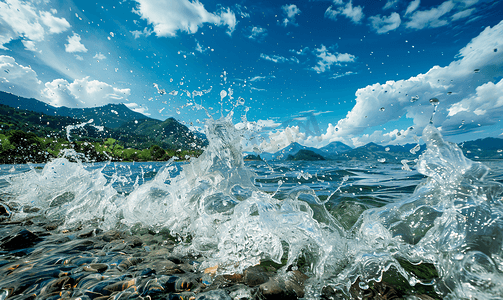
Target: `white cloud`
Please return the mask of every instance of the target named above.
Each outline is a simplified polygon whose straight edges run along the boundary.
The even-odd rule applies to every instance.
[[[384,7],[382,8],[385,10],[392,8],[400,1],[398,0],[388,0]]]
[[[393,12],[390,16],[386,17],[386,16],[381,17],[380,15],[373,16],[369,18],[371,22],[372,28],[379,34],[381,34],[394,30],[400,26],[401,22],[401,20],[399,14],[395,12]]]
[[[31,67],[18,64],[13,57],[2,55],[0,55],[0,90],[7,91],[20,96],[36,98],[40,96],[40,90],[42,86],[42,82],[38,78],[36,72],[31,69]]]
[[[103,105],[105,103],[121,103],[125,101],[127,96],[130,95],[130,89],[120,89],[103,82],[96,80],[89,80],[89,76],[84,78],[75,80],[71,83],[64,79],[58,79],[45,83],[45,87],[42,91],[42,100],[54,106],[64,106],[72,108],[79,107],[90,107]]]
[[[420,29],[429,27],[434,28],[444,26],[450,24],[447,20],[441,18],[450,12],[454,9],[455,5],[453,1],[449,0],[444,2],[437,7],[429,9],[431,10],[419,11],[415,11],[412,15],[410,20],[406,24],[407,28]]]
[[[81,40],[81,36],[76,33],[74,31],[73,36],[68,36],[68,44],[65,44],[65,51],[70,53],[79,52],[86,52],[88,51],[86,47],[80,42]]]
[[[350,75],[357,74],[356,72],[348,71],[344,73],[337,73],[331,76],[330,79],[335,79],[346,76]]]
[[[300,143],[306,140],[306,134],[300,131],[299,126],[290,126],[283,129],[275,132],[271,132],[265,140],[259,145],[259,149],[265,152],[273,153],[289,145],[294,142],[298,142]]]
[[[178,31],[186,32],[192,34],[197,32],[199,28],[206,24],[213,24],[217,26],[228,26],[227,32],[230,36],[234,30],[237,23],[235,15],[229,8],[221,8],[215,13],[208,12],[204,7],[204,5],[197,0],[193,1],[185,0],[136,0],[138,8],[134,11],[149,23],[153,25],[153,29],[157,36],[164,37],[171,36],[175,36]]]
[[[331,5],[325,12],[325,17],[335,21],[337,20],[338,15],[342,15],[350,19],[353,23],[358,24],[364,18],[363,7],[359,6],[353,7],[352,0],[350,0],[346,5],[335,8],[335,10]],[[342,1],[334,1],[334,4],[342,4]]]
[[[413,12],[419,7],[420,1],[421,0],[414,0],[410,2],[406,10],[405,15],[407,15]]]
[[[470,8],[472,9],[467,9],[454,14],[451,18],[453,21],[457,21],[457,20],[465,18],[470,16],[475,10],[474,8]]]
[[[300,61],[295,57],[291,57],[289,58],[277,55],[273,55],[271,56],[261,53],[260,56],[260,58],[271,61],[275,63],[283,63],[287,62],[296,63],[300,63]]]
[[[284,5],[281,7],[283,11],[283,15],[285,16],[284,20],[282,21],[282,25],[286,27],[286,26],[291,25],[298,26],[295,19],[297,15],[299,15],[301,12],[295,4],[292,4],[288,5]]]
[[[258,40],[262,40],[266,35],[267,37],[267,31],[265,28],[253,26],[250,26],[249,29],[249,35],[247,36],[249,39]]]
[[[83,57],[79,55],[75,55],[75,58],[80,61],[83,61],[85,59]]]
[[[43,11],[34,7],[32,3],[28,2],[13,0],[6,0],[6,2],[0,1],[0,33],[0,49],[8,50],[4,45],[13,40],[20,39],[27,41],[23,44],[30,46],[29,50],[35,49],[34,42],[42,42],[47,34],[56,34],[67,30],[71,26],[66,19],[55,17],[56,10],[51,10],[51,12]]]
[[[53,13],[56,13],[56,10],[52,10],[52,13],[46,12],[41,12],[40,15],[42,21],[48,28],[49,26],[49,32],[57,34],[65,31],[70,28],[70,24],[69,23],[66,19],[53,16]]]
[[[102,60],[106,59],[106,56],[100,52],[101,53],[96,53],[96,54],[93,58],[97,59],[98,60]]]
[[[137,31],[139,30],[131,31],[131,32],[136,40],[142,36],[143,36],[147,37],[151,35],[154,31],[149,29],[146,26],[143,31]]]
[[[148,107],[138,105],[137,103],[124,103],[128,108],[136,112],[140,113],[144,115],[149,116],[152,114],[148,113],[147,114],[148,108]]]
[[[424,127],[428,123],[434,109],[428,100],[434,97],[441,100],[434,118],[434,124],[441,127],[444,134],[448,135],[470,130],[470,126],[476,127],[494,124],[503,115],[503,81],[493,82],[496,78],[501,78],[501,70],[503,66],[503,56],[500,49],[503,49],[503,21],[492,28],[488,27],[459,52],[459,59],[454,61],[445,67],[435,66],[426,73],[405,80],[389,81],[384,84],[377,83],[360,89],[356,92],[356,104],[344,119],[340,120],[323,138],[331,140],[340,140],[344,137],[356,137],[370,127],[383,125],[390,121],[397,120],[404,117],[409,120],[413,128],[408,134],[419,134]],[[464,119],[464,127],[458,128]],[[404,137],[394,137],[399,140]]]
[[[250,82],[261,81],[272,78],[277,78],[273,75],[269,75],[271,76],[257,76],[253,77],[250,79],[249,80]]]
[[[341,63],[346,63],[353,62],[357,59],[354,55],[346,53],[340,53],[336,52],[331,54],[328,49],[322,44],[320,48],[315,49],[314,52],[318,58],[317,63],[312,69],[318,73],[322,73],[326,71],[330,70],[332,65],[341,65]]]
[[[30,40],[22,40],[23,45],[24,45],[26,50],[34,51],[38,50],[37,49],[35,45],[35,42],[34,42]]]

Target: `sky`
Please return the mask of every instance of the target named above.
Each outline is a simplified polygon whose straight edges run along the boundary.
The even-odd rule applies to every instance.
[[[195,130],[201,130],[209,114],[215,119],[233,110],[235,126],[250,128],[250,147],[273,153],[293,142],[317,148],[337,140],[355,148],[370,142],[384,145],[415,143],[430,119],[448,140],[458,142],[485,137],[503,137],[503,1],[477,0],[449,0],[445,1],[407,0],[364,1],[360,0],[305,1],[217,0],[136,0],[114,1],[0,0],[0,90],[43,101],[55,106],[90,107],[122,102],[131,109],[160,120],[174,117]]]

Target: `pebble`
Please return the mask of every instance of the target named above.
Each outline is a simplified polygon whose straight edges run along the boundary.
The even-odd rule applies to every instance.
[[[28,230],[23,229],[3,238],[0,242],[0,247],[9,250],[13,250],[25,248],[29,247],[41,241],[42,240],[39,236]]]

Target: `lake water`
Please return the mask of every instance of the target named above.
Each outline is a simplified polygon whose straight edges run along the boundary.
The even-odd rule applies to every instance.
[[[503,161],[474,162],[466,159],[456,145],[444,142],[438,131],[429,125],[422,134],[428,148],[415,164],[403,165],[363,161],[285,162],[243,162],[239,133],[228,119],[221,119],[208,122],[210,144],[202,156],[185,163],[75,163],[71,153],[44,165],[1,165],[0,195],[5,212],[1,226],[3,249],[0,253],[0,299],[50,298],[119,299],[149,297],[157,299],[195,298],[200,299],[235,299],[267,297],[267,279],[259,285],[249,280],[253,266],[263,266],[260,276],[275,279],[281,289],[309,299],[350,299],[372,294],[374,298],[396,295],[413,299],[443,298],[498,299],[503,295],[503,210],[502,201]],[[18,239],[24,246],[13,246],[7,242],[23,228],[35,235]]]

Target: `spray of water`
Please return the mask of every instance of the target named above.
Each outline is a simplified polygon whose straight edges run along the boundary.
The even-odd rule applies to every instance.
[[[112,186],[117,177],[108,183],[100,169],[87,170],[84,164],[59,158],[47,164],[41,172],[34,170],[20,175],[4,177],[11,184],[2,190],[21,206],[37,206],[51,218],[64,218],[67,227],[94,220],[103,228],[149,226],[155,229],[168,228],[172,236],[177,236],[184,241],[175,250],[182,254],[196,254],[204,257],[201,268],[216,267],[218,274],[241,273],[248,267],[269,259],[284,266],[282,271],[302,260],[306,263],[306,271],[311,277],[308,283],[306,297],[318,298],[324,287],[329,286],[347,293],[352,285],[358,281],[361,288],[366,288],[374,281],[381,281],[384,273],[393,268],[412,285],[419,283],[434,284],[439,293],[454,298],[498,299],[503,293],[503,207],[501,201],[502,186],[496,182],[484,180],[488,170],[483,164],[466,159],[457,145],[444,142],[439,131],[430,124],[424,129],[423,138],[428,147],[417,163],[417,170],[429,178],[415,190],[412,196],[399,202],[365,211],[351,230],[346,231],[328,211],[312,189],[302,185],[290,191],[285,199],[279,200],[255,187],[252,180],[254,175],[243,163],[241,141],[246,126],[237,130],[232,122],[233,110],[228,115],[207,121],[205,130],[210,144],[201,156],[184,165],[180,175],[172,176],[176,167],[171,160],[159,171],[154,179],[144,184],[136,183],[133,191],[128,195],[119,194]],[[402,267],[400,259],[415,264],[426,262],[434,264],[441,278],[435,282],[424,282]]]

